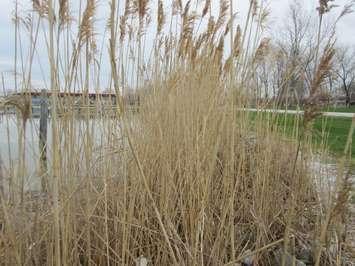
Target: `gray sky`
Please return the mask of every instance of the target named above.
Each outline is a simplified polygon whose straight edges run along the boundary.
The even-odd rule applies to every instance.
[[[4,74],[6,86],[11,88],[13,78],[9,72],[13,71],[14,53],[14,26],[11,20],[14,7],[14,0],[1,0],[0,11],[0,73]],[[268,0],[271,12],[269,23],[269,30],[271,34],[285,22],[289,3],[294,0]],[[346,16],[338,25],[337,34],[338,43],[341,45],[355,46],[355,13]],[[48,70],[45,66],[48,64],[45,53],[40,53],[35,60],[33,70],[33,86],[44,86],[44,76]],[[102,26],[106,18],[108,7],[108,0],[99,0],[98,24]],[[238,17],[241,18],[245,15],[249,0],[233,0],[235,9],[238,13]],[[309,11],[314,10],[318,4],[318,0],[299,0],[304,7]],[[31,0],[18,0],[20,12],[24,13],[31,5]],[[335,0],[335,4],[342,6],[350,0]],[[39,44],[39,50],[46,51],[43,38]],[[339,7],[329,15],[334,17],[341,11],[341,7]],[[22,40],[22,47],[28,45],[28,41],[25,36]],[[164,0],[165,6],[170,5],[171,0]],[[41,71],[40,65],[42,66],[44,74]],[[98,31],[98,36],[103,33]],[[80,2],[75,0],[74,3]]]

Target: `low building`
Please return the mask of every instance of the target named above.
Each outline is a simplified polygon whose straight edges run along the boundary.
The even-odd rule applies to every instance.
[[[63,92],[56,93],[58,101],[57,103],[58,113],[62,114],[71,110],[68,109],[74,109],[79,112],[86,109],[92,107],[96,110],[102,110],[107,108],[111,108],[116,106],[116,95],[113,93],[103,93]],[[12,96],[28,97],[29,98],[32,114],[33,116],[37,116],[40,114],[41,102],[46,99],[49,103],[49,109],[53,108],[52,107],[51,103],[53,95],[53,92],[41,91],[31,91],[27,92],[12,93]]]

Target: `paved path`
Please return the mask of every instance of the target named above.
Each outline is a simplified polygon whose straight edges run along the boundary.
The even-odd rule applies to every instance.
[[[296,114],[303,115],[304,111],[294,110],[289,110],[271,109],[262,109],[248,108],[246,109],[242,109],[244,110],[254,112],[264,112],[277,113],[281,113],[286,114],[284,113],[291,114]],[[321,113],[323,116],[332,117],[336,117],[351,118],[355,118],[355,113],[351,113],[333,112],[323,112]]]

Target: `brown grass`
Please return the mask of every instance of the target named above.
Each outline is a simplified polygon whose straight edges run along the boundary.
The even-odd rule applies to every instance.
[[[261,29],[265,19],[265,10],[258,7],[257,1],[250,1],[249,13],[243,30],[238,26],[234,32],[233,18],[228,17],[229,1],[221,1],[219,16],[215,22],[209,13],[212,4],[207,0],[199,9],[191,2],[173,1],[172,15],[176,21],[176,27],[170,24],[169,33],[165,33],[165,16],[162,1],[158,0],[157,29],[163,51],[155,50],[153,67],[146,62],[145,39],[150,9],[148,1],[126,1],[124,9],[112,0],[109,21],[108,56],[111,69],[111,89],[116,92],[117,104],[106,113],[99,108],[108,104],[99,99],[94,103],[94,113],[84,110],[80,119],[76,114],[73,102],[68,100],[64,113],[53,107],[51,120],[52,142],[48,143],[49,157],[47,177],[49,185],[47,192],[25,191],[23,187],[11,186],[0,195],[0,265],[134,265],[139,257],[146,257],[151,265],[237,265],[252,256],[254,265],[276,265],[276,254],[284,250],[297,258],[302,249],[308,250],[315,264],[322,265],[334,265],[343,252],[339,247],[335,253],[330,248],[335,238],[334,228],[347,223],[341,219],[347,210],[349,179],[342,171],[349,159],[348,152],[344,155],[330,205],[325,204],[315,183],[307,139],[297,129],[292,140],[279,132],[273,114],[254,116],[241,109],[249,104],[254,66],[266,56],[270,40],[262,38],[251,29]],[[98,56],[87,47],[84,53],[79,47],[95,40],[95,1],[88,0],[78,22],[74,49],[55,41],[54,27],[60,23],[54,17],[69,21],[70,1],[62,1],[58,11],[51,8],[56,1],[33,1],[42,20],[44,5],[48,9],[51,88],[54,93],[60,90],[60,84],[66,84],[65,91],[73,91],[79,87],[81,91],[89,92],[89,80],[96,80],[101,76],[88,71],[99,63]],[[333,51],[330,45],[324,51],[316,68],[311,95],[304,121],[311,123],[315,113],[312,97],[316,97],[322,82],[331,65]],[[125,100],[125,90],[129,81],[139,88],[140,105],[132,110]],[[62,82],[57,66],[63,59],[73,62],[63,67],[70,75]],[[1,166],[3,179],[10,180],[15,174]],[[135,38],[126,39],[126,30],[137,24],[141,29],[131,31]],[[1,105],[12,104],[21,109],[24,103],[7,99]],[[232,46],[228,55],[225,48],[226,38],[230,38]],[[196,30],[197,19],[205,20],[206,25]],[[54,53],[61,46],[73,54]],[[22,191],[23,201],[13,200],[9,195],[19,195]],[[24,168],[15,178],[23,178],[28,174]],[[59,101],[56,94],[52,93],[52,105]],[[25,148],[18,155],[24,158]],[[142,73],[150,78],[143,81]],[[342,239],[338,247],[346,244]],[[351,145],[350,133],[347,148]]]

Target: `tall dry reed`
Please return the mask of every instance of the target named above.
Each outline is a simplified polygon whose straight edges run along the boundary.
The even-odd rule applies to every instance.
[[[148,54],[144,48],[151,18],[150,2],[126,0],[123,7],[120,1],[110,0],[107,36],[103,36],[101,52],[96,50],[95,17],[96,0],[80,1],[79,21],[72,20],[71,1],[50,1],[33,1],[37,21],[48,24],[43,33],[48,37],[48,50],[51,99],[51,143],[49,141],[48,190],[41,192],[23,190],[23,201],[16,201],[7,195],[20,192],[12,186],[0,196],[0,264],[5,265],[132,265],[144,256],[151,265],[237,265],[252,260],[254,265],[275,265],[280,250],[285,264],[287,253],[296,259],[305,248],[316,265],[335,265],[338,254],[332,253],[326,240],[332,233],[331,227],[346,207],[348,180],[339,175],[337,189],[331,206],[324,206],[320,199],[309,162],[297,158],[309,151],[308,143],[302,139],[302,131],[295,127],[294,141],[278,130],[273,114],[250,114],[242,109],[249,104],[253,72],[267,52],[269,40],[261,38],[267,12],[257,1],[250,1],[248,15],[242,27],[235,24],[233,16],[238,7],[230,1],[221,1],[216,22],[211,14],[212,2],[207,0],[202,4],[173,0],[171,18],[164,9],[163,1],[157,1],[155,45]],[[99,98],[90,104],[88,91],[100,91],[102,53],[107,53],[111,74],[109,91],[115,92],[116,105]],[[315,113],[313,99],[330,65],[332,51],[331,46],[325,50],[315,71],[314,86],[304,120],[304,130]],[[134,87],[139,99],[132,108],[128,103],[128,87]],[[80,111],[70,92],[83,91]],[[1,105],[15,105],[20,110],[24,104],[6,99]],[[11,180],[13,172],[4,170],[2,174],[3,179]],[[59,90],[69,94],[65,99],[58,97]],[[19,177],[24,178],[29,174],[24,171]],[[23,120],[29,117],[22,111]],[[317,223],[325,218],[326,223]],[[230,40],[229,50],[226,39]]]

